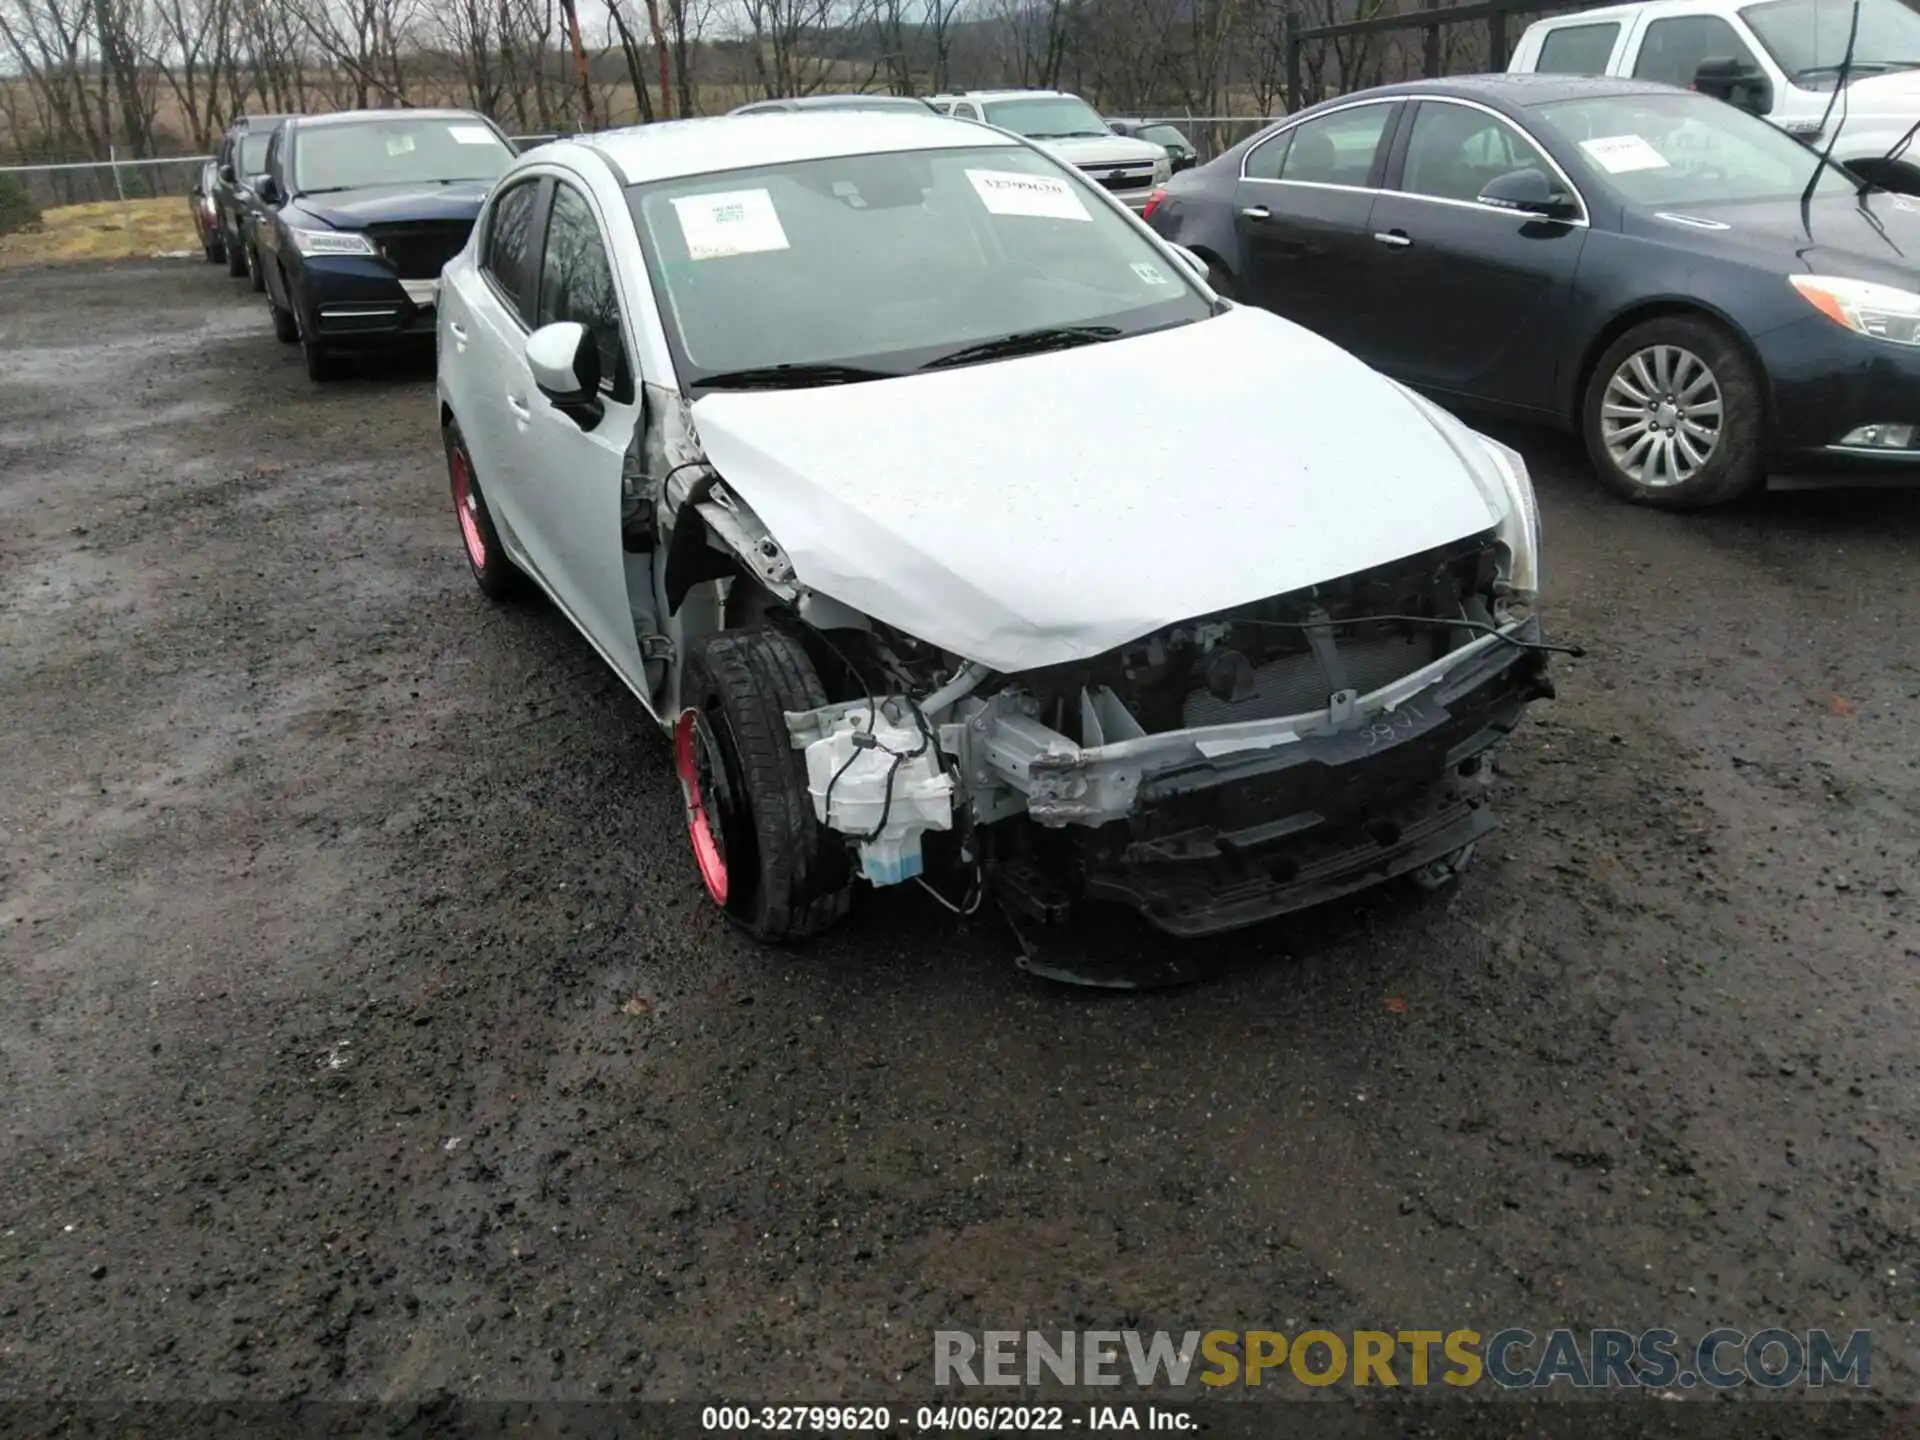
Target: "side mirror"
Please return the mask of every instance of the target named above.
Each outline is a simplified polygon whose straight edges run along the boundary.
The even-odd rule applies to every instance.
[[[1550,219],[1567,219],[1576,213],[1572,199],[1557,182],[1540,169],[1530,167],[1500,175],[1486,185],[1478,195],[1479,203]]]
[[[1758,116],[1770,114],[1774,103],[1773,87],[1767,76],[1756,66],[1732,57],[1716,57],[1703,60],[1697,68],[1690,88]]]
[[[591,431],[605,414],[600,395],[601,367],[598,343],[586,327],[576,322],[557,322],[538,329],[526,340],[525,355],[536,386],[553,407],[573,420],[583,430]]]
[[[237,184],[236,170],[232,163],[224,163],[218,169],[219,178],[229,185]]]
[[[278,185],[271,174],[262,174],[251,178],[250,186],[261,201],[269,205],[278,205],[283,201]]]

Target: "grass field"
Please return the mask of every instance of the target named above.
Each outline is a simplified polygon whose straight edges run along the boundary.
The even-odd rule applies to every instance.
[[[40,229],[0,237],[0,267],[155,256],[175,252],[198,252],[199,242],[187,201],[179,196],[145,200],[113,201],[45,209]]]

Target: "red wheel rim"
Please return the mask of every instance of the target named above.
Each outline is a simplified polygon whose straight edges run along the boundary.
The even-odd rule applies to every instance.
[[[470,466],[463,448],[456,446],[449,452],[453,496],[469,559],[476,570],[483,570],[487,562],[486,546],[479,527],[478,496],[473,487]]]
[[[728,896],[728,869],[713,819],[709,815],[700,777],[701,750],[707,752],[706,758],[712,763],[711,751],[704,736],[696,736],[699,720],[697,710],[689,709],[683,712],[676,724],[674,735],[675,761],[682,787],[690,838],[702,880],[715,903],[724,907]]]

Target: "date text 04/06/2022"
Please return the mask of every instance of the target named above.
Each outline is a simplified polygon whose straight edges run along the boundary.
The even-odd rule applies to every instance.
[[[830,1433],[887,1431],[985,1433],[1149,1430],[1167,1432],[1197,1430],[1198,1418],[1188,1411],[1152,1405],[1107,1404],[1072,1407],[1056,1405],[962,1405],[924,1406],[897,1412],[886,1406],[805,1406],[801,1405],[709,1406],[702,1410],[702,1427],[708,1431]]]

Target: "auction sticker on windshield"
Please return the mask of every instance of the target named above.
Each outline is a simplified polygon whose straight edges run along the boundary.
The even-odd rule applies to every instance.
[[[767,189],[757,189],[673,198],[673,203],[692,260],[704,260],[744,254],[789,249],[790,244]]]
[[[1612,174],[1669,167],[1669,160],[1638,133],[1590,139],[1580,142],[1581,148],[1593,161]]]
[[[992,214],[1091,221],[1091,216],[1069,183],[1062,178],[1024,173],[970,169],[965,173],[988,211]]]
[[[448,128],[455,143],[466,145],[492,145],[496,143],[494,133],[484,126],[470,125],[455,125]]]

